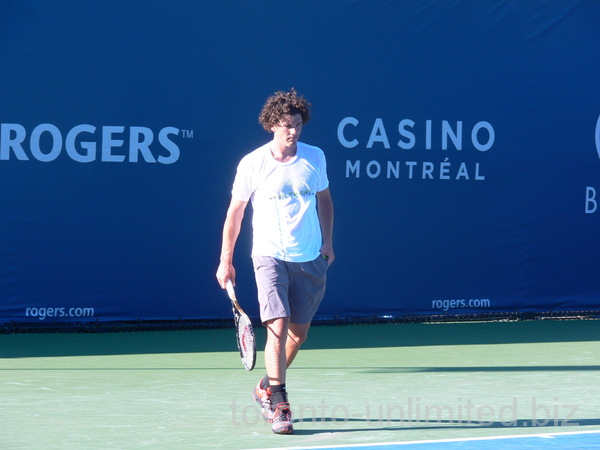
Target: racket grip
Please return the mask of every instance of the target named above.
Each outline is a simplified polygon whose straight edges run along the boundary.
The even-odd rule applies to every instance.
[[[229,296],[232,300],[236,299],[235,292],[232,282],[229,278],[226,283],[226,288]]]

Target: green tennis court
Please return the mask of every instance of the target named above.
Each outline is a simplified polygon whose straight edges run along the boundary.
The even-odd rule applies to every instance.
[[[242,367],[236,347],[233,328],[186,331],[102,333],[10,334],[0,335],[0,373],[0,449],[166,448],[262,449],[267,448],[374,445],[394,443],[588,431],[600,431],[600,320],[540,320],[536,321],[324,326],[317,326],[289,372],[287,385],[294,414],[295,432],[292,436],[273,435],[249,393],[264,372],[261,351],[255,371],[247,372]],[[264,330],[256,330],[261,347]]]

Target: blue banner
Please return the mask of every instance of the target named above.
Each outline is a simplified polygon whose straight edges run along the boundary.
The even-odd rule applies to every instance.
[[[295,87],[313,103],[313,120],[304,128],[302,140],[325,150],[336,213],[334,236],[336,256],[319,316],[426,315],[599,310],[600,268],[600,5],[596,0],[387,2],[338,0],[295,4],[268,0],[258,4],[236,1],[62,1],[4,1],[0,6],[0,211],[0,323],[26,323],[209,319],[229,316],[229,303],[215,280],[222,228],[236,166],[242,156],[270,139],[256,120],[264,100],[275,91]],[[258,316],[250,257],[250,224],[247,218],[236,249],[239,299],[251,315]]]

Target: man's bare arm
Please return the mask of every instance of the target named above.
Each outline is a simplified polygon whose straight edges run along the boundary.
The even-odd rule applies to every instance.
[[[233,264],[233,258],[235,246],[237,240],[240,232],[245,209],[247,205],[248,201],[242,201],[232,197],[227,213],[223,229],[222,246],[221,251],[220,262],[216,276],[220,286],[224,289],[229,278],[235,286],[236,273]]]
[[[317,193],[317,197],[318,201],[317,205],[320,224],[323,237],[323,243],[321,249],[321,253],[326,256],[330,265],[336,257],[333,248],[333,233],[334,211],[332,197],[329,188]]]

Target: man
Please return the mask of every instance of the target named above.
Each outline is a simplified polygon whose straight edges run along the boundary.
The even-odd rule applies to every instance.
[[[326,160],[322,150],[298,141],[302,128],[310,119],[310,104],[293,89],[288,92],[279,91],[267,99],[258,119],[266,131],[274,133],[272,140],[244,157],[239,164],[224,225],[222,247],[217,276],[220,286],[224,289],[228,278],[235,284],[236,273],[233,264],[233,254],[247,203],[251,200],[253,208],[253,237],[252,256],[257,286],[261,320],[267,331],[265,354],[266,375],[253,390],[253,397],[261,405],[264,418],[272,423],[272,431],[277,434],[289,434],[293,432],[291,413],[286,390],[286,372],[307,336],[311,321],[324,295],[327,269],[335,258],[332,245],[333,207],[326,170]]]

